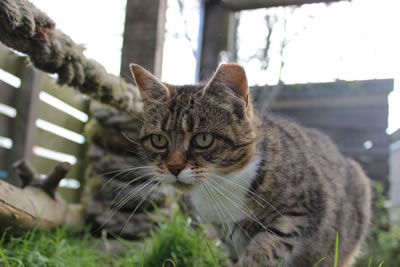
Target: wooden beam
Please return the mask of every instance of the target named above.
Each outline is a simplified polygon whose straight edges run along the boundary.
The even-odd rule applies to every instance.
[[[400,140],[400,129],[397,130],[393,133],[391,134],[390,138],[393,143],[399,140]]]
[[[274,110],[299,109],[303,109],[308,110],[314,108],[334,108],[369,107],[379,107],[387,105],[387,95],[384,94],[380,95],[371,95],[349,96],[338,96],[334,98],[330,97],[312,97],[300,99],[297,98],[293,99],[285,99],[276,101],[270,104],[270,108]]]
[[[218,67],[220,54],[221,51],[227,50],[228,38],[229,10],[226,9],[220,0],[215,1],[205,1],[203,29],[202,37],[200,63],[198,72],[200,81],[203,81],[209,78],[216,69]]]
[[[16,92],[17,89],[10,85],[0,80],[0,103],[13,107],[14,107]]]
[[[330,3],[334,2],[343,1],[344,0],[222,0],[224,4],[226,7],[236,11],[241,10],[251,9],[264,8],[278,7],[283,6],[299,5],[317,3]],[[351,0],[347,0],[345,1],[349,1]]]
[[[22,233],[37,226],[40,229],[46,229],[69,224],[79,224],[83,223],[82,207],[79,205],[74,205],[68,204],[61,199],[53,198],[43,191],[41,188],[29,186],[23,189],[21,189],[0,180],[0,232],[4,232],[6,230],[13,233]]]
[[[23,72],[20,76],[22,80],[21,88],[17,90],[15,105],[15,107],[18,111],[17,115],[13,123],[13,147],[10,154],[8,165],[11,166],[16,161],[24,158],[25,159],[30,160],[32,156],[32,149],[36,136],[36,130],[35,121],[37,117],[39,105],[39,100],[38,95],[40,91],[41,73],[32,67],[25,67],[27,68],[22,68]],[[20,182],[15,174],[14,176],[14,170],[10,168],[9,170],[10,174],[7,182],[19,186]]]
[[[130,73],[129,64],[134,63],[141,65],[159,77],[161,76],[161,71],[166,17],[167,1],[163,0],[127,0],[126,14],[124,36],[121,65],[121,77],[124,77],[128,82],[131,75]]]

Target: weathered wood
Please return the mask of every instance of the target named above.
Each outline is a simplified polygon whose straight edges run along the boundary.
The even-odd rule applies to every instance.
[[[400,140],[400,129],[397,130],[393,133],[391,134],[390,139],[392,143],[393,141],[393,143]]]
[[[228,40],[228,34],[229,12],[223,5],[220,0],[213,1],[205,1],[205,10],[204,19],[201,48],[201,53],[199,70],[197,70],[199,79],[201,81],[208,79],[216,69],[219,63],[220,51],[227,50]]]
[[[129,67],[129,63],[135,63],[144,67],[159,77],[161,76],[161,67],[165,29],[165,20],[166,15],[167,1],[163,0],[127,0],[126,14],[124,36],[121,65],[121,76],[129,81],[131,73]]]
[[[69,203],[74,203],[78,204],[82,202],[80,202],[81,196],[81,189],[69,188],[63,187],[59,187],[57,191],[64,200]]]
[[[315,3],[328,3],[342,1],[344,0],[222,0],[225,5],[229,8],[236,10],[256,9],[259,8],[267,8],[284,6],[295,5],[299,5]]]
[[[29,160],[32,155],[32,147],[34,143],[36,130],[35,123],[38,110],[38,96],[40,89],[41,74],[36,70],[31,67],[26,67],[21,77],[23,81],[19,90],[17,90],[15,107],[18,111],[17,115],[13,123],[13,136],[14,144],[9,157],[9,165],[22,158]],[[7,181],[13,184],[19,184],[19,182],[15,175],[10,175],[10,179]],[[10,174],[14,171],[10,170]]]
[[[383,79],[379,80],[348,81],[339,80],[334,82],[322,83],[294,84],[283,84],[278,96],[280,100],[295,97],[299,99],[305,99],[311,97],[327,97],[371,95],[384,95],[389,93],[393,89],[394,83],[394,79]],[[258,97],[262,91],[267,91],[267,96],[272,90],[274,86],[254,86],[251,90],[252,96],[258,99]]]
[[[14,107],[15,103],[16,89],[17,91],[17,89],[10,85],[0,80],[0,103],[13,107]]]
[[[270,108],[275,110],[292,109],[299,109],[322,108],[336,108],[367,107],[379,107],[383,106],[387,104],[387,95],[382,94],[380,95],[370,95],[348,96],[323,97],[319,96],[315,97],[299,98],[283,99],[281,98],[271,104]]]
[[[79,144],[64,138],[43,130],[39,129],[37,135],[36,143],[35,144],[42,147],[64,153],[74,155],[78,157],[82,156],[83,146],[82,144]]]
[[[59,99],[69,105],[84,112],[87,112],[88,108],[88,104],[89,100],[84,98],[81,94],[77,94],[75,90],[73,88],[65,86],[61,86],[57,85],[54,79],[48,76],[44,76],[42,82],[41,89],[51,95]]]
[[[14,119],[9,117],[2,114],[0,114],[0,136],[11,138],[12,138],[12,127],[14,120]]]
[[[385,132],[386,128],[382,127],[383,128],[362,128],[340,127],[333,126],[325,127],[320,126],[319,129],[324,132],[328,134],[329,136],[335,140],[340,140],[340,146],[347,147],[365,149],[363,144],[367,141],[373,142],[373,147],[379,147],[383,146],[387,148],[389,141],[389,136]]]
[[[273,110],[276,114],[280,114],[286,116],[302,123],[303,125],[320,128],[325,127],[340,127],[366,129],[373,128],[387,129],[387,119],[388,113],[387,106],[379,107],[359,107],[361,108],[355,107],[319,108],[299,109]]]
[[[390,191],[391,207],[396,210],[400,211],[400,193],[399,195],[400,189],[400,129],[397,129],[390,137],[391,142],[390,151]]]
[[[18,77],[21,75],[21,67],[25,65],[26,57],[20,57],[11,51],[6,47],[4,45],[0,44],[0,68]]]
[[[360,162],[364,170],[370,178],[383,182],[387,190],[389,169],[388,163],[389,153],[389,138],[386,133],[388,113],[388,107],[387,96],[393,88],[393,80],[371,80],[369,81],[339,81],[330,83],[283,85],[274,102],[269,107],[274,113],[291,119],[309,127],[316,128],[330,136],[344,155],[349,156]],[[254,87],[251,93],[256,102],[256,106],[260,107],[264,97],[270,93],[271,87]],[[366,141],[372,141],[372,147],[368,149],[363,146]]]
[[[0,170],[5,171],[9,170],[8,169],[8,165],[7,156],[9,152],[9,150],[5,148],[1,147],[0,148]]]
[[[82,209],[80,206],[68,204],[60,199],[53,199],[42,190],[36,187],[28,187],[21,189],[0,180],[0,231],[8,230],[9,232],[16,233],[22,233],[29,229],[36,227],[40,229],[46,229],[69,224],[79,224],[83,223]]]
[[[62,111],[51,106],[45,103],[41,103],[40,107],[39,108],[39,115],[38,117],[53,124],[57,125],[66,129],[73,131],[77,133],[82,133],[83,127],[84,127],[84,123],[80,121],[66,113],[62,112]]]

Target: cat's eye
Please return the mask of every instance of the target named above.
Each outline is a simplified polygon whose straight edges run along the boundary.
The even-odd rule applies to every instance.
[[[168,144],[168,142],[167,138],[162,135],[157,134],[153,134],[152,136],[151,134],[151,141],[152,145],[156,148],[161,149],[167,148]]]
[[[192,140],[194,146],[201,148],[206,148],[210,147],[213,143],[214,141],[214,137],[212,134],[208,133],[200,133],[196,135],[195,135],[193,139]]]

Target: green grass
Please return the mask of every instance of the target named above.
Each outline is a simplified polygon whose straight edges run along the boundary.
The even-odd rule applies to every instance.
[[[138,249],[128,245],[125,252],[118,256],[100,252],[99,247],[101,240],[94,237],[89,233],[88,228],[82,229],[65,227],[50,231],[41,231],[33,230],[19,237],[11,237],[4,234],[0,240],[0,266],[21,267],[25,266],[46,267],[67,267],[116,266],[167,266],[219,266],[223,266],[223,258],[221,249],[215,247],[215,241],[209,239],[203,226],[199,226],[195,228],[189,226],[188,220],[178,212],[171,221],[161,220],[157,231],[151,233],[151,243],[146,248]]]
[[[140,249],[126,242],[126,249],[119,255],[101,252],[98,248],[103,240],[93,237],[89,232],[89,228],[73,228],[67,227],[59,228],[53,231],[43,231],[33,230],[19,237],[15,237],[4,234],[0,237],[0,267],[17,267],[32,266],[44,267],[105,266],[121,267],[128,266],[141,266],[145,267],[170,266],[225,266],[226,259],[223,255],[222,248],[215,246],[215,240],[210,239],[205,226],[193,224],[189,219],[178,212],[169,220],[159,215],[157,229],[151,233],[148,242]],[[400,233],[394,230],[382,231],[387,223],[387,213],[379,214],[380,208],[374,213],[379,216],[375,218],[383,220],[372,224],[368,248],[355,266],[365,267],[388,266],[400,266]],[[333,267],[336,267],[340,257],[338,253],[339,235],[336,235],[336,241],[335,254]],[[317,267],[325,258],[315,259],[313,267]],[[285,260],[278,262],[276,266],[285,266]]]
[[[40,231],[34,230],[19,237],[11,237],[6,239],[4,234],[0,244],[0,266],[62,266],[85,266],[89,267],[100,266],[105,263],[112,263],[113,259],[103,254],[99,253],[98,246],[100,241],[92,237],[86,229],[60,228],[53,231]]]
[[[172,262],[177,266],[224,266],[224,259],[222,249],[215,247],[215,241],[209,239],[206,234],[206,229],[201,225],[190,226],[190,220],[181,215],[177,214],[170,223],[166,219],[159,222],[159,230],[151,233],[151,250],[143,254],[142,261],[143,266],[174,266]]]
[[[379,183],[373,183],[374,192],[374,200],[375,207],[372,218],[372,222],[369,230],[369,234],[367,240],[367,246],[363,247],[363,252],[354,267],[396,266],[400,266],[400,233],[399,228],[394,225],[391,225],[390,214],[391,212],[389,208],[385,207],[385,203],[387,199],[383,192],[384,190],[383,185]]]

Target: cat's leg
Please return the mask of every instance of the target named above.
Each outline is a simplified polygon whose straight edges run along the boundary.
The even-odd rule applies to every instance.
[[[259,227],[258,223],[253,222],[246,225],[247,227],[243,230],[248,230],[246,236],[251,238],[250,242],[241,254],[238,262],[235,266],[239,267],[248,266],[277,266],[277,262],[285,262],[284,267],[293,266],[300,267],[309,266],[307,259],[299,256],[304,250],[301,240],[305,241],[302,230],[307,221],[307,214],[296,211],[288,212],[285,213],[291,215],[285,216],[281,214],[276,217],[271,219],[269,224],[266,222],[264,227]],[[292,260],[296,261],[296,265],[291,265]],[[251,229],[257,229],[259,230],[251,233]]]
[[[261,232],[256,235],[245,249],[235,267],[259,266],[263,266],[268,267],[277,266],[278,262],[284,263],[282,262],[289,260],[291,252],[292,252],[298,240],[293,236],[288,235],[276,229],[272,229],[274,230]],[[284,266],[288,266],[286,263]]]

